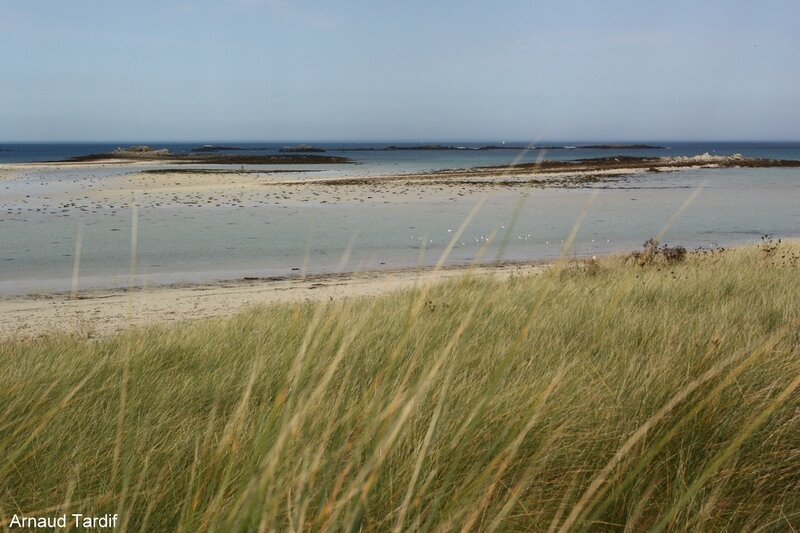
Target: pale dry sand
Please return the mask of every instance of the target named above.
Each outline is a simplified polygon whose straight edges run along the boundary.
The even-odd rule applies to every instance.
[[[449,267],[438,270],[398,270],[271,280],[242,280],[190,286],[172,286],[133,291],[102,291],[80,292],[77,297],[67,294],[16,297],[0,299],[0,338],[28,338],[63,333],[85,336],[104,336],[132,327],[213,317],[229,316],[255,305],[308,301],[327,302],[345,298],[370,297],[463,276],[469,271],[477,275],[505,279],[512,275],[532,275],[544,272],[549,266],[543,263],[511,264],[484,266],[471,269],[464,267]]]
[[[718,160],[684,158],[679,161],[664,160],[657,167],[647,164],[626,166],[622,168],[593,168],[592,163],[576,167],[540,168],[534,166],[473,168],[399,174],[329,176],[312,169],[278,165],[274,168],[254,167],[238,172],[238,165],[204,168],[188,165],[150,161],[105,160],[92,162],[58,163],[19,163],[0,167],[0,180],[34,180],[35,185],[48,185],[32,194],[29,186],[17,198],[10,189],[1,205],[25,206],[20,210],[55,214],[76,210],[92,212],[135,205],[146,208],[175,207],[242,207],[350,204],[404,204],[419,201],[446,201],[514,186],[526,191],[541,188],[578,188],[634,179],[636,175],[653,171],[666,172],[718,166]],[[36,171],[77,170],[87,171],[65,183],[36,182]],[[120,170],[115,175],[95,176],[91,172],[97,169]]]

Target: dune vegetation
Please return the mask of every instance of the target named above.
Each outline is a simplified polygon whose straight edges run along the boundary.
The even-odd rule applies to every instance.
[[[374,298],[254,308],[233,318],[186,322],[176,327],[150,327],[100,339],[76,336],[0,340],[0,525],[7,525],[14,514],[30,516],[119,513],[122,531],[452,531],[789,531],[800,526],[800,244],[768,241],[759,246],[684,255],[657,252],[556,265],[545,274],[498,280],[475,276]]]

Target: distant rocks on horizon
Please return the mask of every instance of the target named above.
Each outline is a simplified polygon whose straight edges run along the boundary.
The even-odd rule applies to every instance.
[[[466,151],[489,150],[520,150],[526,148],[522,146],[502,145],[488,145],[477,147],[460,146],[437,144],[420,144],[416,145],[389,145],[384,147],[342,148],[336,149],[336,151]]]
[[[625,144],[614,143],[610,144],[574,145],[569,145],[525,146],[514,144],[507,144],[476,146],[470,146],[435,144],[399,145],[390,145],[383,147],[345,148],[335,149],[339,151],[458,151],[478,151],[501,150],[563,150],[586,149],[664,149],[664,147],[644,144]]]
[[[123,147],[118,147],[112,151],[112,155],[127,157],[147,157],[145,158],[166,156],[170,155],[169,149],[155,149],[145,145],[135,145],[137,146]]]
[[[389,145],[381,150],[391,151],[398,150],[453,150],[458,149],[457,147],[438,144],[422,144],[424,145],[406,146]]]
[[[194,148],[190,151],[196,153],[212,153],[222,151],[241,151],[246,149],[242,148],[233,146],[207,145],[203,145],[202,147]]]
[[[626,144],[613,143],[609,144],[582,145],[577,148],[584,149],[666,149],[662,146],[651,145],[645,144]]]
[[[284,153],[318,153],[325,152],[325,150],[321,148],[306,144],[299,144],[294,146],[284,147],[279,149],[279,152]]]
[[[59,162],[97,162],[107,160],[122,159],[142,161],[159,161],[180,163],[254,165],[279,164],[348,164],[352,162],[349,158],[338,156],[303,154],[280,154],[258,155],[224,154],[215,153],[211,150],[205,150],[201,153],[183,153],[173,154],[167,149],[156,149],[143,145],[123,148],[119,147],[108,153],[92,154],[74,157]]]

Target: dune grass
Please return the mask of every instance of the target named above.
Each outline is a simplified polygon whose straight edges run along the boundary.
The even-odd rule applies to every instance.
[[[460,530],[613,531],[783,531],[800,525],[800,244],[782,243],[688,256],[671,265],[663,256],[644,263],[618,258],[564,265],[546,274],[500,281],[473,277],[381,297],[324,304],[280,305],[249,310],[231,319],[197,321],[174,327],[151,327],[100,340],[64,337],[0,342],[0,522],[7,524],[14,513],[27,516],[120,513],[122,531]]]

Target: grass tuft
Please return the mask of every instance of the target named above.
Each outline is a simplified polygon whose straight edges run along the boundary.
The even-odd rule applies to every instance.
[[[145,328],[102,339],[70,337],[0,341],[0,525],[7,525],[13,516],[121,513],[121,530],[239,531],[248,530],[633,530],[792,530],[800,519],[800,244],[770,241],[759,246],[712,253],[678,253],[655,246],[638,258],[611,258],[568,264],[543,275],[497,280],[468,276],[428,288],[332,303],[280,305],[250,309],[233,318],[187,322],[178,326]]]

